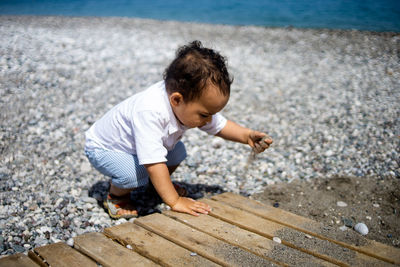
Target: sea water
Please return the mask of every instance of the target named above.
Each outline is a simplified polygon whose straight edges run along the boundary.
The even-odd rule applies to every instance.
[[[200,0],[194,1],[174,0],[48,0],[0,0],[0,14],[7,15],[51,15],[74,16],[111,16],[149,18],[153,19],[236,25],[254,25],[270,27],[286,27],[290,26],[304,28],[355,29],[377,31],[391,31],[400,32],[400,0]]]

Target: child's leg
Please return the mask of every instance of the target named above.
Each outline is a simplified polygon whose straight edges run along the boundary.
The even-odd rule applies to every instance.
[[[109,210],[110,216],[114,218],[123,217],[132,217],[137,216],[137,212],[130,200],[130,192],[138,187],[147,185],[149,180],[147,172],[143,165],[139,165],[137,156],[119,152],[108,151],[99,149],[94,151],[87,151],[86,154],[92,165],[99,171],[105,175],[111,177],[110,193],[104,203],[105,207]]]
[[[127,195],[133,190],[135,189],[127,189],[119,188],[114,185],[111,182],[110,186],[109,193],[115,196],[122,196]]]

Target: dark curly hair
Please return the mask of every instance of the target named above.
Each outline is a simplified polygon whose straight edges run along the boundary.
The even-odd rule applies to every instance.
[[[225,58],[215,51],[211,49],[203,47],[202,43],[196,40],[179,48],[176,52],[176,57],[166,69],[164,73],[164,79],[168,93],[178,92],[182,95],[185,102],[188,102],[199,99],[207,85],[211,83],[219,88],[220,92],[225,96],[230,96],[230,86],[233,81],[227,70]]]

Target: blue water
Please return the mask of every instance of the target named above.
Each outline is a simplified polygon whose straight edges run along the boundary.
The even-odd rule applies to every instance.
[[[96,0],[0,0],[0,14],[15,15],[52,15],[75,16],[115,16],[148,18],[164,20],[172,20],[235,25],[255,25],[271,27],[282,27],[291,26],[305,28],[319,28],[352,29],[379,31],[391,31],[400,32],[400,0],[272,0],[199,0],[195,1],[183,0]]]

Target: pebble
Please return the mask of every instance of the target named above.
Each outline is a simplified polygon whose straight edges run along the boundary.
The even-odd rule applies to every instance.
[[[162,73],[178,46],[198,37],[198,32],[202,33],[204,44],[213,46],[228,58],[228,66],[235,78],[229,103],[222,113],[240,124],[266,132],[275,140],[269,150],[258,155],[248,168],[244,168],[250,148],[244,145],[211,137],[198,130],[189,130],[182,139],[186,146],[188,157],[174,173],[175,180],[198,185],[199,196],[207,191],[205,185],[219,185],[208,192],[214,194],[223,190],[250,195],[261,191],[267,185],[290,181],[297,176],[305,180],[342,175],[349,176],[369,175],[383,177],[398,177],[396,161],[400,156],[396,135],[399,110],[400,87],[398,45],[386,34],[351,31],[332,31],[256,27],[252,26],[240,27],[118,18],[0,17],[0,51],[4,51],[4,56],[0,57],[1,73],[1,119],[0,146],[5,148],[0,155],[3,160],[0,170],[0,226],[2,236],[11,237],[6,246],[0,246],[0,255],[15,254],[17,249],[40,246],[63,239],[73,246],[73,237],[82,233],[101,230],[127,221],[112,220],[98,204],[108,187],[108,181],[91,167],[83,152],[84,133],[95,120],[120,101],[161,79]],[[154,30],[163,26],[166,30],[157,36],[158,42],[154,43]],[[111,31],[113,36],[105,38],[105,31]],[[326,36],[321,43],[321,31]],[[327,185],[327,190],[335,189]],[[397,142],[384,142],[389,139]]]
[[[368,231],[368,227],[363,223],[358,223],[354,226],[354,230],[361,234],[362,235],[367,235],[369,230]]]
[[[96,204],[97,206],[98,202],[97,199],[90,197],[83,197],[80,199],[84,202],[91,204]]]
[[[342,218],[342,222],[343,222],[345,226],[349,227],[353,227],[353,221],[350,219],[346,218]]]
[[[55,203],[55,207],[57,207],[61,204],[64,199],[62,198],[61,198],[57,199],[57,201]]]
[[[48,244],[48,240],[40,236],[38,236],[34,241],[35,246],[43,246],[47,244]]]
[[[221,148],[224,144],[225,141],[221,138],[214,138],[212,141],[212,147],[216,149]]]
[[[12,249],[16,251],[17,253],[21,253],[25,251],[25,247],[18,245],[14,245],[16,244],[12,245],[11,244]]]
[[[190,256],[197,256],[197,253],[193,252],[192,253],[191,251]]]
[[[47,226],[44,226],[40,227],[40,232],[38,233],[52,232],[53,230],[53,229]]]
[[[115,223],[115,225],[119,225],[127,222],[127,219],[123,218],[118,219]]]
[[[92,169],[92,168],[89,162],[83,162],[80,167],[80,168],[81,173],[86,173],[91,171]]]
[[[74,245],[74,239],[73,238],[69,238],[66,242],[66,244],[70,246],[71,247],[75,246]]]
[[[346,203],[342,201],[338,201],[337,204],[337,206],[342,207],[347,207],[347,203]]]
[[[278,237],[273,237],[273,241],[279,243],[281,243],[282,242],[280,238]]]

